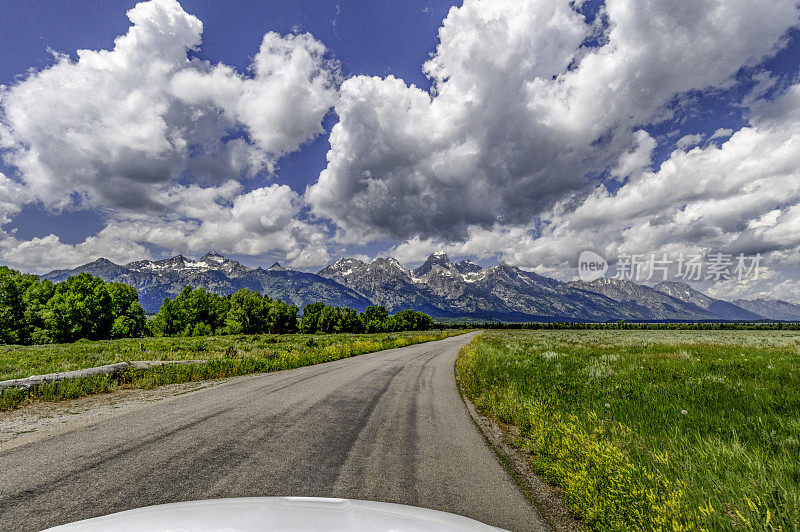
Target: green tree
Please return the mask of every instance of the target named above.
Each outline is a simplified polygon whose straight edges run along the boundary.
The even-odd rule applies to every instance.
[[[0,267],[0,343],[6,343],[10,344],[23,343],[26,329],[25,317],[24,294],[25,290],[19,273],[6,267]]]
[[[0,343],[35,343],[70,342],[84,338],[94,340],[141,335],[145,322],[144,311],[138,301],[138,294],[133,287],[119,283],[106,284],[101,278],[83,273],[56,284],[33,275],[22,274],[5,267],[0,267]]]
[[[340,311],[338,308],[331,306],[325,306],[319,314],[318,323],[318,331],[326,333],[332,333],[337,332],[340,320]]]
[[[415,311],[413,317],[414,323],[413,330],[420,331],[432,330],[434,326],[434,322],[431,316],[421,312]]]
[[[114,339],[140,337],[142,335],[144,327],[135,320],[126,316],[119,316],[115,318],[110,331],[110,338]]]
[[[382,306],[368,306],[365,310],[361,317],[366,332],[370,333],[385,332],[387,329],[387,324],[389,317],[387,309]]]
[[[264,332],[265,326],[267,309],[265,309],[265,303],[269,304],[269,299],[256,292],[253,292],[248,289],[242,289],[231,296],[228,313],[226,319],[226,329],[229,333],[236,334],[255,334]]]
[[[204,288],[193,289],[187,285],[174,300],[165,299],[159,311],[148,326],[152,334],[159,336],[189,336],[219,334],[226,330],[230,308],[230,298],[207,292]]]
[[[364,331],[364,324],[357,311],[351,308],[344,307],[344,308],[339,309],[339,321],[336,332],[363,333]]]
[[[54,295],[47,303],[43,312],[45,326],[52,340],[58,342],[72,342],[82,338],[96,340],[109,338],[114,319],[111,309],[111,299],[104,281],[87,273],[82,273],[57,284]]]
[[[403,331],[412,330],[413,326],[413,311],[409,309],[405,309],[398,312],[389,318],[387,329],[390,331]]]
[[[389,319],[388,330],[393,331],[410,331],[429,330],[433,328],[433,319],[428,315],[421,312],[416,312],[407,308],[395,314]]]
[[[121,283],[114,282],[107,285],[108,292],[111,299],[111,311],[114,318],[110,333],[111,338],[118,338],[141,337],[144,331],[146,318],[144,310],[139,301],[138,293],[134,287]]]
[[[298,324],[297,315],[299,311],[298,307],[294,305],[290,305],[279,299],[270,303],[268,318],[268,328],[266,332],[276,334],[280,334],[296,332],[298,328]]]
[[[187,316],[182,306],[175,301],[165,298],[159,311],[149,324],[150,331],[155,336],[174,336],[180,334],[186,329],[187,323]]]
[[[25,317],[24,320],[26,333],[30,336],[26,339],[22,339],[21,343],[29,343],[38,344],[49,343],[53,341],[52,336],[46,326],[44,318],[47,303],[52,298],[55,293],[55,284],[48,280],[43,280],[39,281],[35,276],[31,276],[32,278],[26,289],[24,296]]]
[[[203,322],[199,322],[192,325],[191,324],[187,330],[192,332],[188,333],[187,332],[187,336],[209,336],[213,334],[211,326]]]
[[[300,327],[301,333],[311,334],[317,332],[319,329],[319,318],[321,313],[325,307],[324,303],[318,302],[304,306]]]
[[[375,306],[373,305],[366,308],[363,314],[366,321],[374,321],[384,322],[389,319],[389,314],[387,310],[384,306]]]

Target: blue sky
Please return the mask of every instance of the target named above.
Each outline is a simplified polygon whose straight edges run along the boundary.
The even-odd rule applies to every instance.
[[[342,64],[345,75],[362,74],[382,76],[392,74],[427,88],[429,83],[421,71],[421,65],[436,46],[437,31],[449,9],[460,2],[417,0],[400,1],[378,0],[367,2],[334,0],[262,1],[208,2],[187,0],[180,3],[186,11],[204,21],[203,46],[199,56],[214,62],[224,62],[243,70],[247,68],[265,32],[274,31],[285,34],[295,31],[310,32],[329,47]],[[0,4],[5,15],[0,22],[3,45],[0,66],[0,82],[8,83],[31,68],[38,69],[48,66],[53,61],[47,49],[73,54],[76,49],[110,49],[116,36],[124,34],[130,24],[124,13],[138,2],[90,0],[77,2],[66,0],[32,0],[28,1],[5,1]]]
[[[274,259],[311,272],[339,257],[392,255],[411,266],[438,249],[488,265],[503,261],[565,279],[573,277],[575,258],[585,248],[613,258],[629,253],[764,253],[765,276],[756,282],[704,284],[703,288],[723,297],[789,295],[800,301],[800,157],[792,147],[800,98],[800,25],[794,0],[767,1],[681,0],[539,0],[218,2],[163,0],[112,2],[36,1],[0,4],[0,133],[0,263],[36,272],[82,264],[103,255],[119,263],[180,253],[196,257],[213,248],[251,265],[269,265]]]

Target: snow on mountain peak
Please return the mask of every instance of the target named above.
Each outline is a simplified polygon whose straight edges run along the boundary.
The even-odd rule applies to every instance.
[[[403,269],[402,265],[400,264],[398,260],[392,257],[382,258],[384,257],[377,257],[371,261],[369,265],[383,265],[385,264],[398,267]]]
[[[228,259],[222,255],[215,251],[210,251],[204,255],[200,260],[201,262],[212,263],[220,263],[228,261]]]

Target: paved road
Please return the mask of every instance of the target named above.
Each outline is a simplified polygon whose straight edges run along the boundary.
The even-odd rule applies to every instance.
[[[464,515],[492,525],[514,530],[548,530],[541,517],[512,481],[473,424],[456,390],[453,373],[457,350],[473,336],[469,335],[294,370],[232,379],[222,384],[146,405],[143,409],[0,453],[0,529],[32,530],[142,506],[198,499],[253,496],[312,496],[354,498],[416,505]]]

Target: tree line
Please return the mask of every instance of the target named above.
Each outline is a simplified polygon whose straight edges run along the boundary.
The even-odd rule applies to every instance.
[[[433,319],[426,314],[410,310],[403,310],[391,316],[384,306],[369,306],[362,314],[351,308],[330,306],[318,301],[303,307],[302,318],[298,319],[299,308],[250,290],[242,289],[230,296],[221,296],[199,288],[186,287],[174,300],[165,299],[158,313],[147,324],[147,332],[154,336],[198,336],[228,334],[281,334],[299,332],[308,334],[319,333],[352,333],[430,330],[434,325]]]
[[[60,283],[42,280],[38,276],[23,274],[5,267],[0,267],[0,343],[19,344],[65,343],[83,339],[95,340],[141,336],[145,330],[145,313],[138,301],[138,292],[131,286],[121,283],[108,283],[87,273],[74,276]]]
[[[121,283],[107,283],[98,277],[83,272],[58,284],[0,266],[0,344],[36,344],[73,342],[80,339],[97,340],[148,336],[199,336],[229,334],[341,333],[386,332],[433,329],[433,318],[423,313],[406,309],[391,316],[384,306],[369,306],[362,314],[350,308],[329,306],[319,302],[306,305],[300,319],[298,307],[244,288],[231,295],[221,296],[199,288],[185,287],[175,299],[166,298],[155,316],[147,321],[135,287]]]
[[[362,333],[392,332],[399,331],[420,331],[429,330],[434,327],[434,321],[430,316],[424,313],[407,309],[390,316],[386,308],[382,306],[368,306],[362,314],[350,308],[326,306],[322,303],[318,302],[305,306],[299,326],[302,333],[314,333],[318,332],[329,333],[341,332]]]
[[[298,307],[288,305],[279,299],[273,300],[267,296],[245,289],[228,296],[222,296],[209,292],[202,288],[193,289],[187,285],[175,299],[165,299],[158,313],[147,324],[147,334],[154,336],[202,336],[226,334],[278,334],[296,332]]]

